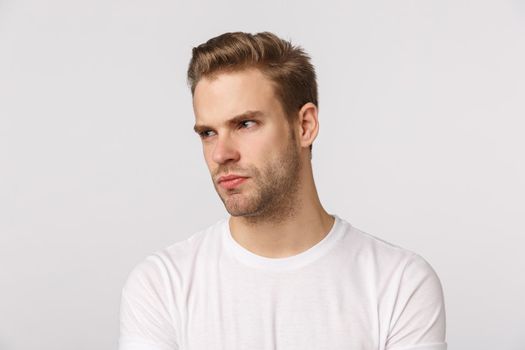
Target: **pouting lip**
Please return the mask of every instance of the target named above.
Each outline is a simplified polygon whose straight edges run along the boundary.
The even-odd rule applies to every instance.
[[[218,183],[220,183],[224,181],[227,181],[232,180],[238,178],[247,178],[244,176],[237,175],[233,174],[229,174],[231,175],[223,176],[219,177],[218,179]]]

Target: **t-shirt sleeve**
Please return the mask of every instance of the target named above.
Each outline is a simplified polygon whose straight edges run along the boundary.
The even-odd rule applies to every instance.
[[[408,262],[403,271],[397,290],[385,350],[447,350],[444,298],[441,283],[435,271],[421,256],[415,254]]]
[[[175,350],[179,349],[176,338],[175,319],[172,313],[174,309],[166,272],[166,268],[159,257],[152,255],[136,266],[130,274],[122,290],[120,310],[120,325],[119,350]]]

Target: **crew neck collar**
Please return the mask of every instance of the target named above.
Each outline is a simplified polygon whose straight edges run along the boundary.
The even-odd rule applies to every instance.
[[[242,246],[233,238],[229,225],[229,218],[223,220],[222,227],[222,234],[224,243],[237,260],[244,264],[254,268],[277,272],[287,271],[299,268],[307,265],[320,257],[333,247],[338,240],[344,233],[344,223],[337,215],[331,214],[334,218],[334,222],[328,234],[320,241],[308,249],[298,254],[289,257],[281,258],[269,258],[258,255],[248,250]]]

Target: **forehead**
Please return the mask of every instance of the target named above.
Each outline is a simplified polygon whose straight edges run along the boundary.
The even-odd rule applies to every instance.
[[[275,94],[274,83],[257,69],[252,68],[239,71],[227,72],[221,72],[210,77],[204,77],[196,85],[193,98],[193,104],[196,120],[205,119],[225,118],[240,114],[248,110],[254,110],[267,111],[276,108],[280,108],[280,104]]]

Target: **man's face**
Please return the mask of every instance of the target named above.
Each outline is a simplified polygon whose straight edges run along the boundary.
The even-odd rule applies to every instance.
[[[301,167],[300,150],[279,100],[275,95],[272,82],[256,69],[241,70],[243,71],[221,73],[212,78],[204,78],[199,81],[195,89],[193,102],[196,120],[195,131],[201,135],[204,155],[216,190],[231,216],[283,217],[291,214],[295,205],[296,194],[300,184],[300,171]]]

